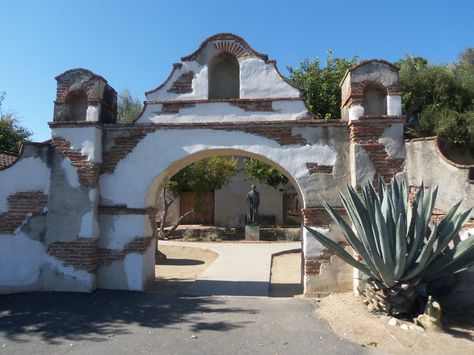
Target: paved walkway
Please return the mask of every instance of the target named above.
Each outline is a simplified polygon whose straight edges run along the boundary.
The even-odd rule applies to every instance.
[[[208,267],[200,277],[185,290],[184,294],[188,295],[201,296],[223,295],[230,296],[254,296],[267,297],[269,288],[272,257],[273,254],[301,248],[301,242],[256,243],[235,242],[237,243],[224,242],[208,243],[165,241],[159,241],[159,245],[174,246],[193,247],[209,249],[219,254],[218,258]]]

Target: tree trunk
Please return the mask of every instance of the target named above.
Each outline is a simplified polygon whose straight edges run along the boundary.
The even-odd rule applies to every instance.
[[[188,215],[194,212],[194,209],[191,209],[178,218],[177,222],[168,230],[165,232],[164,237],[165,238],[166,238],[175,230],[176,230],[184,218]]]

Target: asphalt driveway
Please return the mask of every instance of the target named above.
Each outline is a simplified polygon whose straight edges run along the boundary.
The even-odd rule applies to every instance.
[[[191,297],[121,291],[108,291],[100,290],[91,294],[69,293],[35,293],[11,295],[0,295],[0,354],[56,354],[60,353],[103,354],[320,354],[332,353],[343,354],[361,353],[368,351],[358,345],[342,340],[334,335],[325,321],[316,317],[313,303],[298,298],[234,297]]]

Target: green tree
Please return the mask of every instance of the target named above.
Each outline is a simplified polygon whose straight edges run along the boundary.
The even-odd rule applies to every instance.
[[[425,58],[408,56],[396,63],[400,70],[400,81],[403,105],[403,111],[410,119],[406,129],[409,136],[428,136],[437,135],[446,140],[449,145],[474,150],[474,67],[473,60],[474,52],[473,48],[467,48],[460,56],[459,62],[448,65],[432,65]]]
[[[5,92],[0,92],[0,151],[13,154],[18,154],[20,147],[22,143],[28,142],[28,138],[33,134],[26,128],[21,126],[18,117],[14,113],[10,112],[3,112],[2,108],[2,104],[5,98]]]
[[[204,197],[207,193],[221,188],[229,182],[230,178],[237,173],[237,159],[233,157],[211,157],[213,158],[204,159],[190,165],[180,171],[171,178],[165,186],[161,194],[163,205],[163,209],[160,224],[160,237],[166,237],[177,228],[184,218],[191,213],[200,211]],[[194,193],[196,198],[191,210],[185,212],[179,217],[177,221],[166,233],[164,229],[169,208],[176,198],[182,196],[185,192],[190,192]]]
[[[303,60],[298,68],[287,67],[290,75],[290,81],[299,88],[303,90],[305,102],[310,112],[320,118],[327,119],[331,119],[340,118],[340,114],[341,96],[339,84],[347,70],[358,63],[358,58],[354,57],[349,60],[339,57],[333,58],[331,50],[328,50],[324,68],[321,67],[319,58],[315,58],[312,62],[308,59]]]
[[[144,107],[138,97],[133,97],[129,89],[125,88],[118,96],[118,110],[117,121],[120,123],[130,123],[134,121],[138,117]]]
[[[256,159],[248,158],[245,162],[243,169],[242,169],[246,176],[246,180],[256,180],[262,183],[276,188],[280,185],[285,185],[289,182],[288,178],[279,171],[271,166]]]

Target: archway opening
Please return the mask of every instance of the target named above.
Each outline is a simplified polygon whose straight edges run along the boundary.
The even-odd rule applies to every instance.
[[[236,57],[230,54],[220,54],[212,59],[209,65],[209,90],[208,95],[209,99],[228,99],[239,98],[240,94],[239,63]]]
[[[249,288],[249,295],[255,295],[255,283],[262,283],[261,287],[266,287],[267,296],[289,296],[302,293],[301,227],[300,198],[301,192],[291,176],[275,163],[266,164],[268,159],[245,152],[230,150],[218,150],[198,153],[174,163],[164,172],[157,177],[150,188],[149,198],[154,197],[158,208],[157,219],[158,231],[162,220],[164,204],[169,204],[164,227],[161,231],[167,232],[174,227],[177,221],[181,218],[179,226],[158,241],[158,250],[166,254],[166,259],[160,258],[158,254],[155,272],[156,280],[154,288],[157,292],[180,291],[187,293],[203,292],[197,285],[204,283],[197,274],[197,281],[193,282],[182,272],[187,269],[190,273],[209,272],[216,262],[209,253],[225,253],[218,258],[222,263],[227,256],[225,248],[238,248],[262,249],[261,260],[252,257],[243,251],[241,255],[243,265],[233,265],[241,269],[239,278],[231,275],[233,271],[229,270],[230,275],[221,275],[219,282],[223,287],[214,287],[211,294],[220,294],[231,295],[229,288],[236,290],[236,285],[243,285],[238,288],[241,296],[246,294],[245,287]],[[236,166],[235,174],[231,174],[225,184],[201,196],[202,207],[195,213],[187,214],[196,200],[196,194],[191,191],[180,191],[179,196],[166,196],[166,194],[174,195],[170,183],[189,172],[189,167],[213,159],[219,159],[234,162]],[[246,234],[246,227],[249,216],[247,196],[253,184],[260,195],[259,218],[259,240],[250,241]],[[260,181],[254,177],[264,168],[273,172],[266,175],[274,186],[270,186],[264,181],[265,175]],[[249,267],[251,263],[257,263],[247,276],[242,270]],[[254,176],[248,173],[248,165],[252,165]],[[260,281],[254,279],[256,274],[264,275]],[[202,250],[202,254],[196,253],[196,248]],[[210,259],[214,264],[207,265]],[[274,180],[279,174],[280,180]],[[255,270],[260,267],[267,270]],[[207,283],[210,277],[206,275]],[[209,268],[204,271],[203,266]]]
[[[387,115],[387,104],[386,91],[383,87],[373,84],[369,84],[364,90],[364,101],[363,103],[365,115]]]
[[[86,121],[88,103],[87,100],[87,96],[85,92],[81,90],[77,90],[69,94],[67,100],[69,111],[69,120],[74,121]]]

